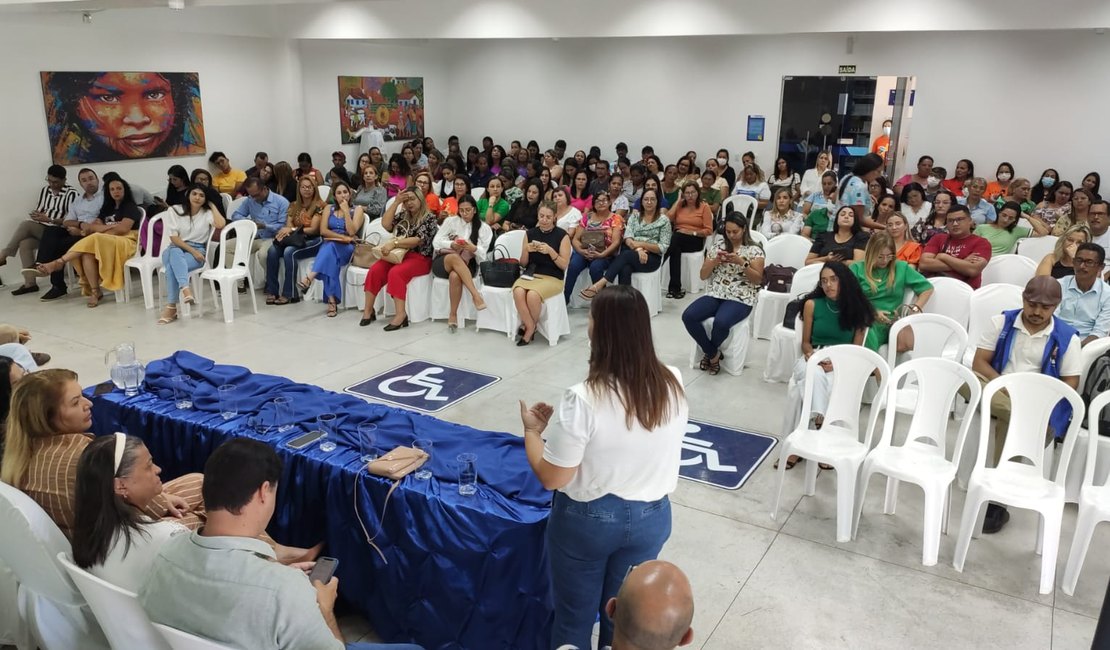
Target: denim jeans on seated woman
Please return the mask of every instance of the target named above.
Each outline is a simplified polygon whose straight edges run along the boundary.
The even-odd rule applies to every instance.
[[[201,268],[205,262],[197,260],[191,253],[175,245],[170,245],[162,252],[161,256],[166,277],[167,297],[168,304],[177,304],[181,289],[188,286],[188,276],[191,271]],[[206,249],[206,244],[202,242],[185,242],[192,248],[203,254]]]
[[[564,287],[565,301],[569,303],[577,280],[582,271],[588,269],[591,281],[596,282],[602,278],[612,261],[613,257],[599,258],[590,261],[574,250],[566,270]]]
[[[591,648],[593,624],[600,614],[599,648],[613,644],[613,622],[604,611],[605,604],[617,593],[631,567],[656,558],[671,532],[671,507],[668,497],[652,502],[628,501],[614,495],[607,495],[589,502],[576,501],[557,490],[554,495],[547,528],[547,542],[555,609],[550,648],[556,648],[567,643],[582,648]]]
[[[682,314],[682,321],[688,332],[705,355],[713,359],[728,337],[732,327],[743,321],[752,311],[752,306],[736,300],[729,300],[703,295],[691,303]],[[707,337],[703,323],[710,318],[714,319],[710,334]]]
[[[295,278],[297,262],[315,256],[322,240],[318,238],[306,239],[306,244],[302,249],[289,245],[285,245],[275,239],[266,256],[266,273],[265,294],[275,296],[279,294],[292,299],[295,295]],[[280,288],[278,276],[280,264],[284,261],[283,281]]]

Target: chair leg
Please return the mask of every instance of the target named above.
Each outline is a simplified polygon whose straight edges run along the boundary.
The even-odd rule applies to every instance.
[[[1040,544],[1043,548],[1040,585],[1040,594],[1051,594],[1055,586],[1056,566],[1060,539],[1063,510],[1063,501],[1049,507],[1048,511],[1042,512],[1043,533],[1040,539]]]
[[[786,467],[786,459],[789,458],[791,451],[791,445],[784,441],[780,446],[780,456],[778,466],[778,487],[771,515],[771,520],[777,520],[780,504],[782,492],[784,486]]]
[[[124,267],[124,302],[129,302],[132,287],[131,274],[131,269],[127,267]],[[147,294],[144,293],[144,300]],[[148,310],[151,307],[147,307]]]
[[[153,272],[149,270],[144,270],[140,272],[140,278],[144,300],[145,309],[149,310],[154,307],[153,276]],[[130,287],[125,288],[129,297],[130,295]]]
[[[983,509],[983,502],[978,489],[970,488],[967,494],[961,519],[953,560],[953,566],[957,571],[962,572],[968,551],[972,535],[975,531],[980,509]]]
[[[1096,510],[1081,503],[1063,580],[1062,588],[1065,594],[1072,596],[1074,592],[1095,528],[1099,522],[1095,514]]]
[[[884,514],[893,515],[896,513],[896,509],[898,496],[898,491],[900,482],[896,479],[887,476],[884,504]]]
[[[816,480],[819,468],[816,460],[804,458],[805,464],[804,492],[805,496],[814,496],[816,489]]]
[[[247,279],[249,293],[251,298],[253,313],[258,314],[257,303],[257,293],[253,282],[253,278],[248,274]]]
[[[848,462],[835,467],[837,478],[837,511],[836,515],[837,529],[837,542],[848,542],[852,541],[853,515],[856,487],[858,476],[858,465]]]
[[[863,503],[872,474],[872,464],[868,458],[862,466],[861,477],[855,500],[854,517],[852,537],[856,538],[858,534],[858,529],[863,507]]]
[[[923,485],[924,495],[923,539],[922,562],[923,566],[935,566],[938,560],[941,531],[943,524],[947,490],[938,485]]]

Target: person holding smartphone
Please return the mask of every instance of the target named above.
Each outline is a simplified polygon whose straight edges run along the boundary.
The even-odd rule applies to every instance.
[[[472,196],[463,196],[457,199],[458,216],[448,216],[439,227],[432,243],[436,253],[432,263],[432,272],[435,277],[449,280],[450,303],[448,321],[448,332],[456,333],[458,325],[458,307],[461,302],[463,289],[470,293],[476,309],[480,311],[487,307],[473,280],[479,264],[486,259],[493,234],[491,227],[477,217],[477,205]]]

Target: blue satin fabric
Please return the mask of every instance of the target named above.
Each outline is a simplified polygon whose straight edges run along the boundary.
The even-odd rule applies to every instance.
[[[340,594],[359,609],[383,638],[391,642],[414,641],[429,649],[547,648],[552,608],[544,537],[551,498],[530,472],[521,437],[478,430],[268,375],[254,374],[242,367],[220,365],[185,350],[148,365],[144,392],[129,398],[118,390],[93,398],[93,432],[99,435],[120,431],[143,438],[167,480],[186,473],[202,471],[208,455],[226,439],[244,436],[270,443],[284,460],[284,472],[270,534],[285,545],[309,546],[326,539],[325,554],[339,558]],[[429,482],[406,477],[390,498],[381,532],[377,532],[386,494],[393,483],[360,470],[356,425],[367,420],[378,424],[378,449],[410,445],[416,436],[434,441]],[[316,443],[298,451],[287,448],[284,443],[312,429],[316,415],[327,412],[337,413],[336,451],[321,453]],[[465,451],[478,455],[479,489],[473,498],[458,495],[455,457]],[[290,396],[299,425],[280,435],[273,426],[273,397]],[[237,384],[239,415],[226,421],[220,416],[216,386],[227,383]],[[175,409],[170,378],[187,374],[193,382],[193,410]],[[355,513],[356,494],[361,520],[389,563],[385,564],[367,542]]]

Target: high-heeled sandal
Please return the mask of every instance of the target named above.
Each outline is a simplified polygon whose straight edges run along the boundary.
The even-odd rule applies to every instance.
[[[720,373],[721,367],[720,363],[724,358],[723,353],[718,353],[717,361],[710,360],[708,366],[707,374],[714,376]]]
[[[88,297],[87,304],[87,308],[94,308],[98,306],[99,302],[103,297],[103,294],[101,290],[97,289],[97,290],[92,291]]]
[[[307,293],[311,287],[313,281],[306,277],[297,283],[298,287],[302,293]]]
[[[337,303],[333,302],[329,302],[327,305],[327,311],[326,313],[327,317],[332,318],[336,317],[338,312]]]
[[[708,354],[704,354],[700,362],[699,367],[701,371],[708,371],[710,364],[710,358]]]
[[[359,324],[360,327],[364,327],[367,326],[376,320],[376,315],[372,310],[370,316],[360,319]]]
[[[158,319],[157,323],[161,325],[172,323],[177,320],[179,316],[176,307],[168,306],[164,308],[162,316]]]
[[[195,299],[190,288],[183,288],[180,293],[180,298],[183,304],[191,305],[195,303]]]

